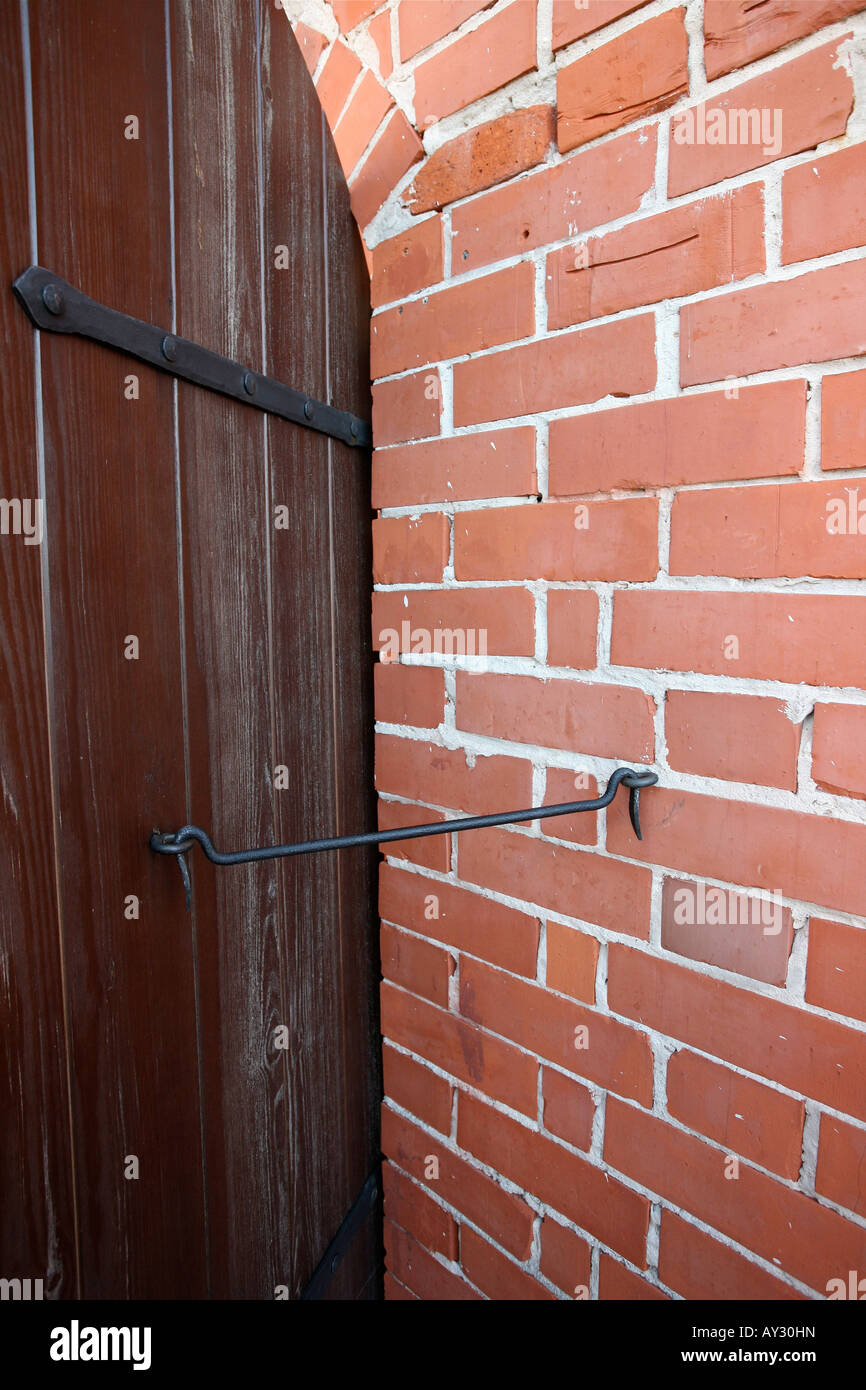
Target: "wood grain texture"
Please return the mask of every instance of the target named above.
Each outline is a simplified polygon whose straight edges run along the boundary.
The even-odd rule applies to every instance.
[[[124,398],[129,362],[95,345],[45,336],[42,345],[51,619],[64,942],[68,969],[73,1103],[80,1184],[82,1291],[85,1296],[195,1296],[205,1287],[200,1148],[193,1097],[197,1092],[192,939],[181,901],[142,841],[142,828],[166,821],[182,792],[182,728],[167,714],[181,704],[171,382],[141,366],[139,400]],[[47,2],[31,8],[39,258],[91,295],[145,319],[164,322],[171,297],[166,87],[150,80],[166,68],[163,16],[149,10],[131,27],[124,16],[93,4],[70,6]],[[139,922],[124,919],[124,901],[132,893],[142,902]],[[124,660],[124,639],[134,633],[140,641],[139,660]],[[123,121],[132,112],[140,122],[139,140],[126,140]],[[140,1160],[139,1180],[124,1177],[129,1154]]]
[[[49,1297],[272,1298],[278,1285],[298,1296],[378,1157],[378,1026],[374,850],[223,869],[195,859],[192,914],[186,914],[177,866],[147,849],[149,831],[195,820],[228,849],[374,826],[369,629],[369,456],[170,377],[93,343],[33,331],[9,294],[2,301],[3,328],[21,366],[15,400],[0,423],[0,479],[6,496],[39,495],[38,419],[44,439],[44,550],[0,536],[5,623],[1,648],[0,991],[6,1047],[0,1072],[3,1273],[46,1278]],[[16,6],[0,15],[7,122],[0,136],[4,189],[0,251],[8,282],[31,260],[25,114],[28,71],[33,82],[36,258],[95,298],[368,416],[368,280],[342,174],[312,84],[285,17],[265,1],[151,4],[130,16],[97,0],[23,0],[31,58],[28,69]],[[380,1215],[368,1220],[328,1292],[330,1300],[380,1297]],[[289,529],[275,528],[275,507],[289,506]],[[123,914],[131,894],[141,903],[137,921]],[[138,660],[123,657],[130,635],[139,640]],[[288,789],[274,788],[279,765],[289,769]],[[124,1176],[130,1154],[141,1166],[136,1181]]]
[[[45,674],[45,631],[42,606],[42,548],[12,533],[0,536],[0,959],[0,1268],[5,1277],[43,1279],[45,1297],[74,1297],[77,1288],[72,1155],[68,1113],[65,1026],[54,856],[55,847],[51,757]],[[0,167],[3,173],[3,197],[0,206],[0,324],[6,365],[15,385],[6,391],[0,419],[0,494],[6,501],[42,498],[38,458],[35,336],[8,287],[31,260],[25,115],[27,98],[26,66],[19,6],[10,4],[0,8]]]
[[[182,898],[146,845],[146,828],[165,823],[183,798],[183,730],[174,713],[181,705],[171,380],[138,364],[139,400],[124,397],[129,360],[95,344],[47,334],[41,336],[51,654],[63,939],[68,981],[70,1051],[83,1297],[197,1296],[205,1287],[204,1245],[192,940]],[[166,321],[171,293],[167,107],[164,22],[160,7],[143,7],[134,26],[123,12],[86,0],[75,5],[41,0],[30,5],[39,260],[92,296],[148,321]],[[123,915],[130,894],[141,901],[139,921]],[[124,659],[128,636],[139,638],[139,660]],[[126,139],[127,116],[138,117],[138,139]],[[139,1178],[126,1177],[130,1155],[139,1159]]]
[[[185,618],[192,819],[211,828],[217,844],[235,847],[266,844],[274,839],[272,717],[269,662],[270,630],[267,555],[269,520],[265,418],[257,412],[181,383],[179,390],[179,436],[185,575]],[[285,1052],[275,1048],[274,1031],[283,1021],[283,986],[277,929],[276,868],[270,863],[215,870],[201,859],[196,866],[195,917],[199,948],[202,1067],[213,1297],[273,1297],[275,1286],[286,1282],[281,1246],[288,1218],[286,1195]],[[255,7],[220,4],[206,7],[184,0],[172,8],[178,333],[260,370],[264,365],[262,338],[258,102],[259,37]]]
[[[376,825],[371,717],[373,662],[367,577],[372,573],[370,457],[330,440],[332,484],[332,545],[335,603],[335,645],[339,674],[335,689],[335,726],[340,731],[333,773],[342,825],[372,830]],[[356,1193],[379,1154],[378,1114],[382,1094],[377,988],[371,988],[371,973],[379,974],[378,917],[366,907],[377,898],[378,852],[360,848],[349,851],[340,859],[340,904],[343,981],[343,1030],[347,1040],[346,1119],[347,1166]],[[368,294],[369,279],[360,238],[350,207],[349,195],[326,123],[322,120],[326,159],[329,379],[330,398],[368,420],[371,415]],[[346,1297],[372,1296],[365,1283],[380,1240],[380,1212],[373,1213],[355,1252],[355,1269],[345,1269]],[[367,1046],[358,1047],[358,1039],[369,1039]]]

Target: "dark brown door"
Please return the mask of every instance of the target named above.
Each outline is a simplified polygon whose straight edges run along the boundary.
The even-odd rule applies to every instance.
[[[3,1056],[0,1068],[0,1278],[43,1279],[45,1298],[297,1298],[378,1158],[374,854],[366,849],[223,869],[197,858],[189,914],[176,862],[148,850],[150,831],[197,822],[228,850],[372,827],[368,455],[77,338],[35,332],[11,293],[11,281],[31,262],[46,266],[96,300],[181,335],[360,416],[369,417],[367,276],[346,190],[310,79],[283,14],[269,0],[149,0],[132,8],[97,0],[9,0],[1,6],[0,281],[4,365],[0,419],[2,642],[0,646],[0,1000]],[[371,1216],[330,1284],[329,1298],[376,1297],[378,1237]],[[45,509],[42,544],[15,522],[39,499]]]

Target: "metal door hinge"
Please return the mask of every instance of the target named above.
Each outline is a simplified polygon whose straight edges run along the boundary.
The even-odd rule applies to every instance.
[[[41,330],[78,335],[127,353],[177,377],[342,441],[352,447],[371,448],[373,431],[367,421],[325,403],[195,343],[96,302],[51,271],[37,265],[28,267],[13,283],[13,289],[33,324]]]

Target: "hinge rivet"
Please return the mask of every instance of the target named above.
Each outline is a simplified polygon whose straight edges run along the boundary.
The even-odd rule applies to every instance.
[[[164,357],[169,361],[174,361],[176,357],[177,347],[176,339],[170,335],[166,335],[163,339],[161,345],[161,350]]]
[[[350,430],[352,436],[357,437],[359,430],[358,422],[354,419],[351,423]]]
[[[256,388],[256,379],[254,373],[247,371],[244,376],[243,381],[244,388],[247,394],[251,396],[255,394]]]
[[[44,286],[42,293],[42,299],[45,306],[51,314],[58,315],[62,313],[64,306],[64,299],[62,291],[57,285],[52,284],[48,284]]]
[[[304,404],[304,415],[308,420],[312,418],[313,414],[313,406],[311,400],[306,400]]]

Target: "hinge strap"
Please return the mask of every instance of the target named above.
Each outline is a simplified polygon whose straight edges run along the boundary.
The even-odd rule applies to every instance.
[[[365,420],[314,399],[297,390],[186,339],[169,334],[162,328],[136,319],[93,300],[48,269],[32,265],[13,282],[14,291],[33,324],[41,330],[79,335],[127,353],[179,378],[339,440],[352,447],[371,448],[372,426]]]

